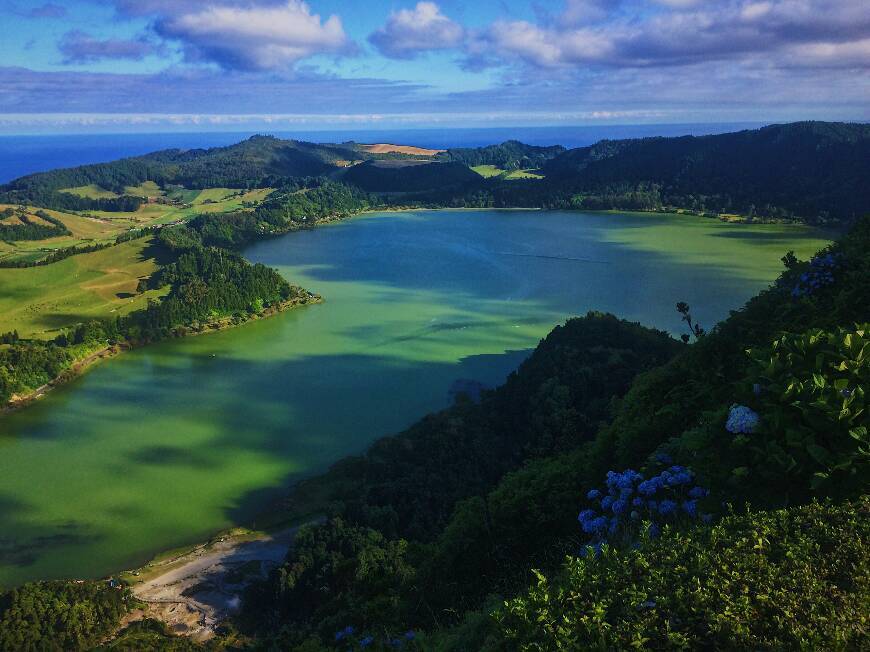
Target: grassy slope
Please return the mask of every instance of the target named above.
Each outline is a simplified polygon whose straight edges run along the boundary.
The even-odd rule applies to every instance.
[[[493,165],[480,165],[470,168],[475,172],[485,178],[497,177],[505,173],[505,171]]]
[[[45,209],[49,214],[61,220],[73,235],[34,241],[8,242],[0,241],[0,260],[33,261],[40,259],[53,250],[84,245],[113,242],[117,236],[132,228],[152,226],[187,219],[201,213],[218,213],[245,210],[242,203],[257,203],[266,198],[274,189],[255,189],[236,196],[238,189],[226,188],[213,188],[204,190],[182,191],[189,205],[181,206],[154,203],[144,204],[135,212],[90,211],[81,215]],[[162,194],[153,182],[146,182],[137,187],[127,189],[132,194],[145,194],[153,196]],[[36,223],[41,221],[38,217],[30,216]],[[10,205],[0,204],[0,211]]]
[[[152,291],[136,296],[138,280],[156,271],[156,263],[145,250],[148,240],[142,239],[88,254],[81,254],[44,267],[17,269],[0,267],[0,332],[16,330],[24,337],[52,337],[57,330],[89,318],[120,315],[145,306],[149,298],[157,298],[161,292]],[[198,214],[244,210],[243,203],[261,202],[273,189],[256,189],[237,196],[238,190],[230,188],[214,188],[189,193],[189,205],[143,204],[137,211],[130,213],[91,211],[87,216],[51,210],[46,211],[62,221],[73,234],[37,241],[0,242],[0,260],[36,261],[57,249],[114,242],[116,237],[132,228],[161,224],[190,218]],[[127,191],[150,196],[162,193],[153,182],[147,182]],[[74,190],[94,196],[104,196],[99,188],[82,187]]]
[[[90,318],[120,315],[145,306],[147,299],[159,297],[159,291],[151,291],[136,296],[136,288],[139,279],[154,272],[157,266],[146,250],[149,240],[144,238],[92,253],[79,255],[47,266],[21,269],[0,269],[0,332],[17,329],[21,336],[51,337],[57,329]]]
[[[539,174],[534,170],[515,170],[507,174],[505,178],[509,180],[522,179],[544,179],[543,175]]]
[[[544,179],[543,175],[538,174],[536,170],[519,170],[507,171],[496,166],[492,165],[478,165],[470,168],[475,172],[485,178],[492,178],[501,176],[504,180],[531,179]]]
[[[94,199],[102,199],[117,198],[119,195],[94,184],[82,186],[61,189],[60,191],[76,195],[80,197]]]

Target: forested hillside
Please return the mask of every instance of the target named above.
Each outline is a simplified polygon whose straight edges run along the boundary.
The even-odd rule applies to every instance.
[[[470,167],[489,165],[505,170],[540,168],[548,161],[565,151],[564,146],[558,145],[544,147],[527,145],[515,140],[511,140],[500,144],[476,148],[452,148],[443,153],[438,155],[438,159],[461,163]]]
[[[457,163],[430,163],[407,165],[387,165],[368,162],[348,169],[342,176],[342,180],[365,191],[389,193],[400,192],[404,193],[435,192],[442,194],[460,191],[467,187],[475,187],[481,177],[464,165]]]
[[[663,204],[703,210],[761,216],[852,220],[870,211],[870,186],[864,181],[870,177],[870,125],[808,122],[766,127],[761,129],[713,136],[604,141],[590,147],[571,150],[551,160],[543,167],[549,181],[572,188],[575,193],[603,194],[625,188],[654,188]]]
[[[589,147],[566,150],[562,146],[536,147],[512,141],[486,147],[450,149],[434,157],[373,153],[356,144],[316,144],[258,135],[233,146],[203,150],[170,150],[114,162],[26,176],[0,188],[0,203],[20,203],[67,210],[134,211],[144,201],[129,189],[149,180],[161,187],[200,189],[215,187],[244,188],[282,187],[301,178],[327,177],[366,192],[383,194],[382,203],[399,205],[663,210],[684,209],[711,215],[734,214],[753,219],[780,219],[821,223],[850,223],[870,212],[870,126],[861,124],[804,122],[711,136],[602,141]],[[81,197],[62,189],[94,186],[116,193],[117,197]],[[536,169],[544,178],[523,179],[494,173]],[[478,166],[492,168],[494,176],[490,180],[470,170]]]

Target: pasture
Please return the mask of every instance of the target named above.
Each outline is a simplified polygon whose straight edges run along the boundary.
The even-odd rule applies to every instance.
[[[508,171],[493,165],[478,165],[470,168],[475,172],[485,178],[491,178],[500,177],[506,180],[535,179],[544,179],[543,175],[539,174],[537,170],[529,170],[525,169]]]
[[[126,314],[147,304],[148,298],[158,298],[164,292],[152,290],[137,295],[136,290],[139,280],[153,273],[157,268],[150,246],[151,238],[143,238],[95,252],[77,255],[49,265],[31,268],[0,268],[0,332],[17,330],[22,337],[52,338],[61,328],[92,318],[103,318]]]

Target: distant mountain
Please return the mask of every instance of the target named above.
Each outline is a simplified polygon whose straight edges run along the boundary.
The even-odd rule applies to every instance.
[[[601,192],[621,187],[656,186],[664,203],[677,206],[704,208],[699,203],[724,212],[759,213],[774,217],[828,217],[850,220],[870,210],[870,124],[802,122],[711,136],[602,141],[592,146],[569,150],[552,159],[543,168],[548,180],[577,192]]]
[[[719,135],[601,141],[592,146],[567,150],[560,146],[539,147],[511,141],[485,147],[435,151],[397,145],[320,144],[257,135],[233,146],[205,149],[167,150],[114,162],[63,169],[22,177],[0,188],[0,203],[20,203],[64,210],[134,210],[141,198],[126,196],[111,198],[84,197],[61,191],[91,185],[123,195],[126,188],[151,180],[162,186],[177,184],[191,189],[281,187],[293,178],[327,177],[372,193],[407,193],[401,201],[450,206],[660,210],[674,207],[712,214],[724,213],[812,222],[850,222],[870,211],[870,124],[803,122]],[[498,176],[486,180],[469,168],[484,165],[506,170],[538,169],[545,178],[525,179]]]

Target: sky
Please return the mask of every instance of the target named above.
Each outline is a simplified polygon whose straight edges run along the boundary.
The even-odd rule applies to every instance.
[[[0,133],[119,131],[286,129],[518,126],[740,122],[780,122],[806,119],[870,121],[870,0],[442,0],[436,1],[352,0],[0,0]]]

